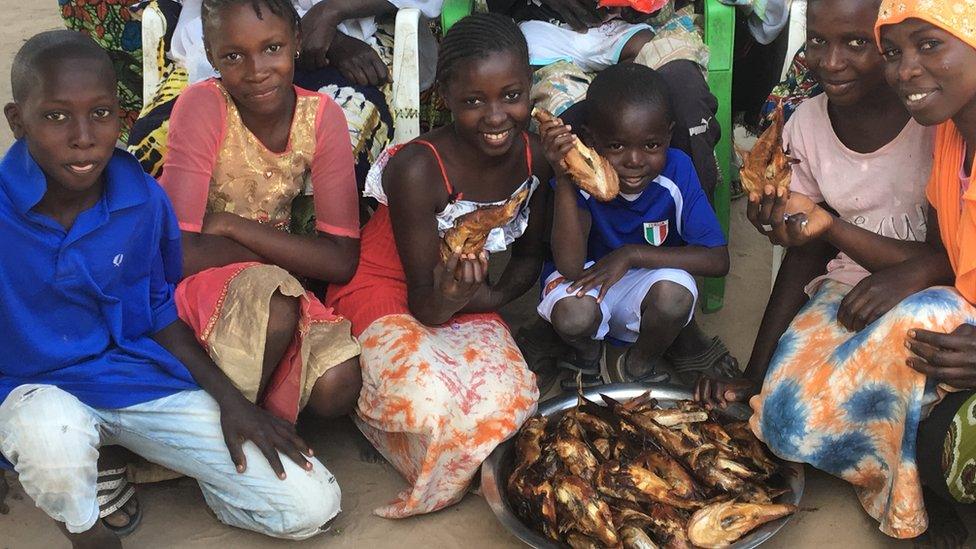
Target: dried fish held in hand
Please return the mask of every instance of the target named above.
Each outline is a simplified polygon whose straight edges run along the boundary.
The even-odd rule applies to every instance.
[[[792,173],[791,164],[796,163],[784,150],[782,135],[785,123],[784,114],[781,105],[774,113],[772,125],[761,134],[749,152],[743,154],[743,163],[740,172],[740,178],[744,189],[749,193],[755,193],[762,195],[766,186],[770,185],[776,188],[789,188]]]

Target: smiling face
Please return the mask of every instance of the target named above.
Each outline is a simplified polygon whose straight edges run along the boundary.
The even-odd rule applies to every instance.
[[[248,2],[225,6],[210,17],[205,34],[205,39],[208,58],[214,67],[220,74],[222,83],[241,111],[261,115],[268,115],[287,111],[293,98],[292,82],[294,75],[294,62],[300,37],[288,20],[273,13],[266,6],[261,12],[263,19],[259,18],[252,5]]]
[[[663,170],[667,161],[667,152],[670,142],[672,125],[668,121],[662,107],[651,104],[625,104],[612,116],[606,116],[593,113],[593,119],[586,127],[590,143],[600,155],[608,159],[618,174],[621,192],[631,194],[642,192]]]
[[[49,192],[58,192],[70,197],[100,192],[101,176],[112,155],[120,133],[119,105],[115,77],[107,60],[77,59],[68,58],[46,63],[37,69],[36,83],[20,101],[6,105],[5,113],[12,131],[17,139],[25,139],[29,152],[45,174]]]
[[[874,43],[873,28],[877,15],[878,7],[875,2],[856,0],[818,0],[808,5],[806,55],[810,68],[822,85],[830,101],[843,106],[849,106],[870,98],[885,84],[883,59]]]
[[[976,116],[976,50],[946,31],[927,22],[917,19],[908,19],[901,23],[882,27],[881,32],[882,51],[885,59],[885,72],[888,82],[896,91],[913,117],[922,125],[935,125],[959,116]]]
[[[528,66],[513,52],[495,52],[486,56],[466,61],[455,70],[442,89],[445,101],[454,116],[454,128],[459,138],[484,154],[490,156],[501,156],[509,151],[520,133],[527,125],[530,112],[529,91],[531,83]]]

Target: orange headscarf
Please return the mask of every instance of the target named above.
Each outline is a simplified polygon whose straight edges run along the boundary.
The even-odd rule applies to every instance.
[[[941,237],[956,276],[956,289],[971,303],[976,303],[976,182],[963,194],[960,179],[960,167],[967,145],[953,122],[949,120],[939,126],[936,135],[933,166],[927,189],[928,200],[937,211]],[[976,4],[971,0],[884,0],[879,11],[879,17],[875,27],[876,38],[880,46],[880,31],[883,26],[898,24],[910,18],[921,19],[944,30],[976,49]]]
[[[976,4],[971,0],[883,0],[875,27],[876,41],[881,44],[880,31],[883,26],[898,24],[910,18],[920,19],[945,30],[976,49]]]

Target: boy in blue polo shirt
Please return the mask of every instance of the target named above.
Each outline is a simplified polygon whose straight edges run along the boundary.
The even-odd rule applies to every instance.
[[[165,193],[128,153],[115,149],[120,127],[115,76],[109,56],[87,37],[73,31],[52,31],[30,38],[16,55],[11,75],[13,99],[3,110],[17,140],[0,163],[0,230],[3,252],[0,256],[0,454],[16,471],[27,495],[60,525],[75,547],[121,547],[119,540],[99,519],[96,482],[98,449],[103,444],[121,445],[150,460],[198,480],[208,505],[225,523],[278,537],[300,540],[316,534],[339,510],[339,492],[333,476],[314,457],[289,424],[249,403],[210,359],[177,315],[172,292],[181,275],[180,231]]]
[[[652,69],[637,64],[618,64],[599,73],[587,90],[586,119],[581,133],[586,141],[611,162],[620,179],[620,196],[607,203],[600,202],[575,186],[564,172],[556,176],[552,247],[556,271],[546,278],[538,311],[573,350],[565,360],[584,373],[588,384],[598,384],[603,340],[608,338],[631,345],[608,370],[614,381],[665,381],[669,369],[661,357],[691,319],[698,294],[694,276],[725,276],[730,264],[724,235],[699,182],[691,159],[680,150],[669,148],[673,118],[668,89],[662,77]],[[555,167],[573,145],[572,129],[555,120],[539,128],[549,160]]]

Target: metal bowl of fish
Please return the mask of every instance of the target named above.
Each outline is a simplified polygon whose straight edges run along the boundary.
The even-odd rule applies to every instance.
[[[497,447],[482,466],[481,490],[495,515],[505,528],[526,544],[537,549],[621,547],[625,549],[710,547],[755,548],[776,534],[796,511],[805,485],[802,466],[779,460],[770,454],[747,427],[749,408],[738,404],[720,412],[708,412],[692,401],[689,389],[668,385],[612,384],[586,390],[580,395],[565,395],[540,403],[537,416],[527,421],[516,436]]]

